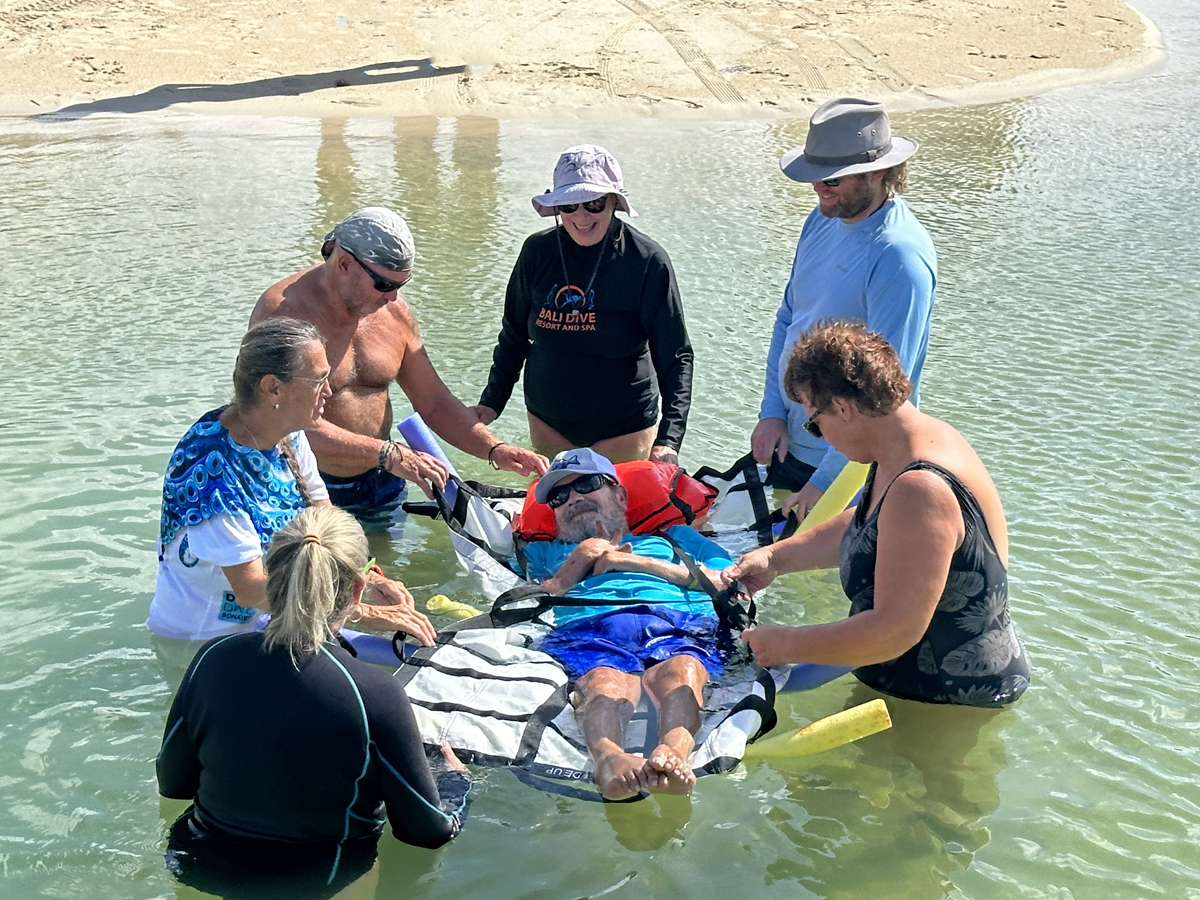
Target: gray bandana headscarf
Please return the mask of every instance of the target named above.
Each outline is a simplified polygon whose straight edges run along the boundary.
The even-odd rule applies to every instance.
[[[415,247],[413,237],[403,218],[391,210],[381,207],[367,207],[355,211],[334,227],[325,237],[325,241],[335,240],[346,250],[361,260],[391,271],[406,271],[412,268],[415,257]]]

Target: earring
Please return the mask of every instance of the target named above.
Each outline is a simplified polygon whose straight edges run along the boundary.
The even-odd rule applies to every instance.
[[[277,403],[274,404],[274,409],[278,410],[280,407],[281,406]]]

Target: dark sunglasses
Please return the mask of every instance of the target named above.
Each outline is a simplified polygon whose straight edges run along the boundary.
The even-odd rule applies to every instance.
[[[812,413],[802,425],[803,429],[809,434],[815,438],[819,439],[823,439],[823,435],[820,427],[816,420],[817,417],[823,413],[823,411],[817,410]]]
[[[614,484],[609,476],[598,473],[587,477],[580,478],[565,484],[559,484],[552,488],[547,496],[547,505],[553,509],[557,509],[566,503],[572,490],[582,496],[596,491],[607,484]]]
[[[840,178],[834,178],[830,179],[824,179],[820,182],[824,185],[831,188],[839,186],[842,179]]]
[[[598,199],[583,202],[582,204],[562,204],[557,206],[558,213],[569,214],[573,213],[582,205],[585,211],[594,214],[602,213],[607,208],[607,197],[603,197]]]
[[[411,272],[403,279],[397,281],[381,277],[368,267],[363,261],[353,254],[346,251],[372,279],[374,288],[381,293],[387,293],[398,290],[412,280]]]

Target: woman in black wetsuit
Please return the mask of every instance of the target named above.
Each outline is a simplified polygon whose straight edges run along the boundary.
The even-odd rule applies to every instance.
[[[834,623],[796,627],[760,626],[742,633],[760,665],[800,662],[853,666],[860,681],[883,692],[922,701],[997,707],[1015,701],[1030,683],[1028,658],[1010,620],[1007,579],[1008,535],[1000,498],[988,471],[965,439],[951,426],[921,412],[906,400],[911,388],[894,350],[882,337],[858,325],[833,324],[802,334],[790,359],[785,377],[785,389],[809,414],[805,428],[854,460],[872,465],[859,505],[815,528],[746,555],[722,574],[755,592],[785,572],[839,565],[842,585],[851,602],[849,618]]]
[[[622,175],[616,160],[600,146],[583,144],[563,152],[554,171],[554,190],[533,198],[534,208],[544,217],[556,216],[556,227],[527,238],[508,283],[502,323],[487,384],[475,412],[488,425],[504,410],[524,366],[524,393],[532,444],[548,457],[574,447],[591,447],[614,462],[648,458],[676,462],[690,406],[693,356],[674,273],[666,253],[660,246],[614,215],[618,210],[635,216],[624,195]]]
[[[354,517],[329,505],[305,509],[275,534],[265,558],[271,619],[264,632],[233,634],[211,640],[197,653],[172,704],[157,762],[158,785],[163,796],[194,801],[171,828],[167,865],[183,882],[227,896],[240,889],[248,896],[329,896],[370,869],[386,816],[397,840],[432,849],[452,839],[460,829],[467,810],[470,780],[463,765],[444,747],[445,771],[434,779],[406,695],[387,671],[362,663],[336,639],[339,626],[359,610],[368,543]]]

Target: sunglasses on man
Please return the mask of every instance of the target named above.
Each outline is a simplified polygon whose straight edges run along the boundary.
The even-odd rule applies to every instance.
[[[553,509],[557,509],[566,503],[572,491],[581,495],[591,494],[607,484],[615,483],[609,476],[598,473],[586,477],[582,477],[568,483],[554,486],[547,494],[547,505]]]
[[[607,208],[607,197],[602,197],[594,200],[586,201],[581,204],[569,203],[571,204],[560,204],[556,208],[559,213],[565,214],[569,214],[573,213],[582,205],[585,211],[594,214],[602,213]]]
[[[372,279],[374,288],[381,293],[387,293],[398,290],[411,281],[412,277],[411,271],[406,277],[401,280],[393,280],[382,277],[377,274],[371,269],[360,259],[352,253],[347,252]]]

